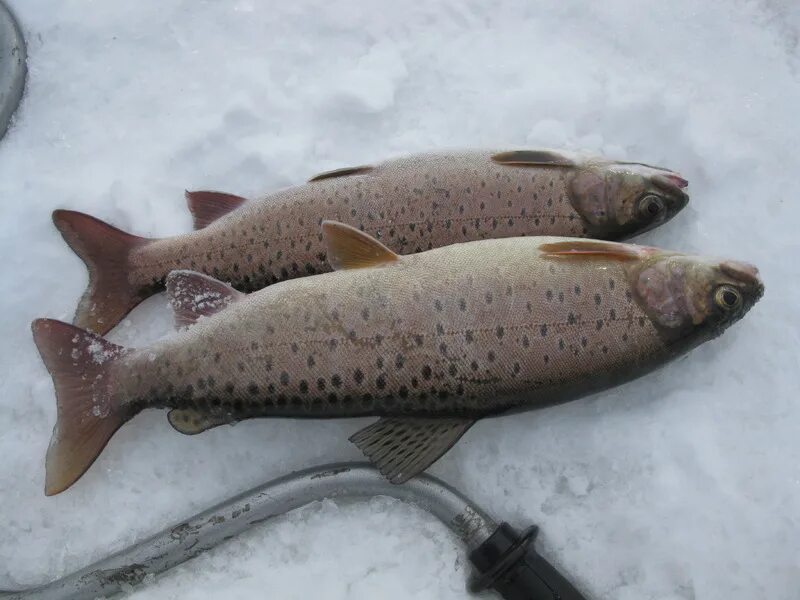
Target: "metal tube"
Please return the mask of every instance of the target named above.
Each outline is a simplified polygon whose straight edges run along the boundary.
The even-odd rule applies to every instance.
[[[342,463],[307,469],[277,479],[243,493],[187,520],[72,574],[41,586],[24,590],[0,592],[1,600],[88,600],[117,593],[125,586],[136,585],[148,575],[164,572],[232,538],[253,526],[315,501],[327,498],[366,498],[376,496],[388,496],[417,505],[437,517],[463,541],[469,551],[473,551],[495,532],[497,524],[477,506],[457,491],[434,477],[423,474],[402,485],[389,484],[371,465],[360,463]]]
[[[23,94],[27,70],[25,41],[17,22],[4,2],[0,0],[0,139],[4,135],[12,116],[18,105]]]

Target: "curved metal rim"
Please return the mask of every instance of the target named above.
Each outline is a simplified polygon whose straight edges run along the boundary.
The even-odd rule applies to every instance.
[[[12,117],[20,103],[23,95],[27,73],[27,51],[24,37],[17,21],[8,6],[0,0],[0,139],[6,133]]]
[[[363,463],[338,463],[303,470],[271,481],[234,497],[79,571],[44,585],[24,590],[0,592],[0,600],[87,600],[120,592],[125,587],[141,583],[146,576],[162,573],[204,552],[258,524],[315,501],[327,498],[367,498],[375,496],[387,496],[411,503],[431,513],[457,535],[470,552],[481,545],[497,529],[497,524],[479,507],[453,488],[434,477],[423,474],[402,485],[391,484],[371,465]]]

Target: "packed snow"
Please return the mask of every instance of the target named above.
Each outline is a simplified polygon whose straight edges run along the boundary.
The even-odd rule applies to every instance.
[[[792,0],[562,0],[555,2],[476,0],[295,2],[167,0],[121,3],[50,0],[10,0],[28,38],[30,78],[22,105],[0,148],[0,252],[4,263],[0,329],[0,509],[0,589],[35,584],[66,574],[247,488],[292,470],[361,456],[346,438],[369,421],[251,421],[190,437],[172,431],[163,411],[147,411],[123,427],[85,476],[65,494],[44,497],[44,456],[55,420],[54,387],[32,344],[29,321],[40,316],[70,320],[88,277],[49,220],[54,207],[86,211],[138,235],[163,236],[189,231],[192,223],[183,198],[184,189],[216,189],[247,196],[302,182],[319,171],[444,147],[559,147],[672,166],[690,180],[691,205],[671,223],[640,238],[643,243],[754,262],[760,267],[767,291],[760,303],[725,335],[657,373],[606,393],[551,409],[479,422],[430,472],[455,485],[497,517],[516,526],[541,525],[540,551],[563,568],[593,600],[796,599],[800,586],[800,304],[797,178],[800,174],[800,10]],[[464,599],[469,565],[456,539],[429,514],[387,499],[352,504],[325,502],[289,514],[186,564],[133,593],[135,598],[393,598]],[[138,347],[171,332],[173,325],[167,300],[160,294],[139,307],[109,337],[115,343]]]

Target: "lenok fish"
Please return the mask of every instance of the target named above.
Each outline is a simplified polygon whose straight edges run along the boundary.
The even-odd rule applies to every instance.
[[[144,349],[127,349],[71,325],[43,318],[32,323],[34,338],[56,387],[58,418],[46,459],[46,494],[64,491],[84,473],[117,429],[143,409],[169,407],[169,421],[180,433],[195,434],[218,425],[256,417],[331,418],[375,415],[381,418],[351,438],[391,481],[401,483],[425,469],[451,447],[477,419],[571,400],[640,376],[712,338],[743,316],[764,293],[757,269],[746,263],[705,258],[620,243],[554,237],[483,240],[400,257],[371,236],[345,224],[323,223],[327,255],[337,272],[282,282],[247,296],[205,275],[184,271],[171,272],[166,285],[179,325],[192,325]]]
[[[348,223],[380,239],[393,251],[406,254],[472,240],[548,234],[618,240],[646,231],[670,219],[687,204],[686,180],[669,170],[641,164],[609,161],[601,158],[582,159],[551,151],[519,151],[503,152],[471,151],[458,153],[417,155],[372,165],[337,170],[314,176],[307,184],[279,191],[252,203],[238,196],[214,192],[187,192],[187,201],[194,217],[195,233],[154,240],[130,235],[89,216],[72,211],[56,210],[52,218],[69,245],[86,262],[91,280],[74,317],[74,324],[103,334],[111,329],[137,304],[162,288],[170,270],[191,269],[228,282],[241,291],[254,291],[274,282],[329,271],[319,225],[326,219]]]

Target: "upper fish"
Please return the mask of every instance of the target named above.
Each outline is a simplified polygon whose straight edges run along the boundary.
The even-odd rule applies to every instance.
[[[318,174],[305,184],[276,192],[254,201],[219,192],[198,191],[186,193],[196,232],[163,239],[149,239],[129,234],[82,213],[57,209],[52,216],[64,239],[85,262],[91,279],[75,313],[74,324],[102,334],[110,330],[141,301],[163,288],[168,272],[188,268],[230,282],[237,290],[252,291],[283,280],[329,271],[320,228],[323,219],[347,223],[372,235],[398,254],[409,254],[460,242],[520,236],[549,235],[619,240],[642,233],[669,220],[687,204],[687,181],[669,169],[547,150],[483,151],[422,154]]]
[[[58,419],[47,455],[46,494],[64,491],[88,468],[116,430],[144,408],[170,407],[169,422],[180,432],[189,434],[250,417],[347,417],[373,415],[381,418],[351,438],[392,482],[402,482],[428,467],[459,439],[477,419],[567,401],[640,376],[712,338],[743,316],[762,295],[764,287],[755,267],[742,262],[694,256],[627,244],[569,238],[511,238],[459,244],[400,257],[375,239],[345,224],[323,223],[326,252],[337,272],[282,282],[247,296],[205,275],[180,270],[169,275],[166,286],[180,324],[194,325],[142,349],[127,349],[71,325],[47,319],[33,322],[34,339],[55,383]]]

